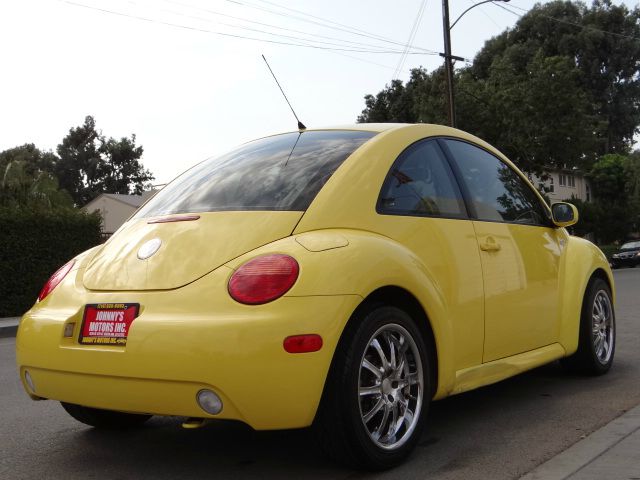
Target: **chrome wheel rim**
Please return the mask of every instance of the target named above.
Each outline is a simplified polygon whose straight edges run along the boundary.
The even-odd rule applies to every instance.
[[[395,324],[388,324],[378,329],[370,338],[361,359],[359,373],[359,403],[361,419],[370,438],[379,447],[386,450],[392,450],[400,447],[410,438],[419,420],[423,399],[424,382],[423,367],[417,345],[409,332],[402,326]]]
[[[615,339],[614,334],[614,322],[613,311],[608,293],[603,290],[599,290],[596,294],[593,305],[592,314],[592,336],[594,352],[599,362],[603,365],[608,363],[613,352],[614,343]]]

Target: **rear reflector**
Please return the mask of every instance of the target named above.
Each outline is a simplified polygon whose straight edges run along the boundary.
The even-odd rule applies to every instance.
[[[318,351],[322,348],[323,342],[321,336],[316,334],[308,334],[302,335],[290,336],[284,339],[283,345],[285,350],[289,353],[305,353]]]
[[[65,324],[64,329],[63,336],[69,338],[67,337],[72,337],[74,332],[75,324],[76,323],[73,322]]]

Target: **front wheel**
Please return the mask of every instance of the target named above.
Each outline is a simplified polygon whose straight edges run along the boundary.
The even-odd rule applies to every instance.
[[[379,470],[393,467],[403,461],[419,440],[431,394],[429,358],[426,344],[418,327],[409,315],[396,307],[384,306],[369,310],[353,320],[338,346],[314,427],[321,446],[331,457],[356,467],[371,470]]]
[[[152,417],[151,415],[127,413],[100,409],[62,402],[60,403],[67,413],[80,422],[96,428],[109,429],[124,429],[136,427],[142,424]]]
[[[615,325],[615,316],[611,292],[607,283],[599,278],[594,278],[590,282],[584,297],[581,314],[578,349],[574,355],[565,359],[563,363],[570,368],[587,374],[600,375],[606,373],[612,365],[615,351],[616,330]]]

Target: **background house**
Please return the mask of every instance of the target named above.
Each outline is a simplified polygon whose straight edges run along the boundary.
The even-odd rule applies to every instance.
[[[546,193],[552,203],[570,199],[572,196],[583,201],[588,202],[592,201],[592,191],[590,182],[580,170],[564,169],[547,172],[549,178],[543,181],[535,175],[528,174],[529,179],[537,189]]]
[[[102,218],[102,233],[104,237],[110,236],[144,203],[157,192],[157,190],[145,191],[140,195],[116,194],[101,194],[83,207],[86,211],[91,212],[99,211]]]

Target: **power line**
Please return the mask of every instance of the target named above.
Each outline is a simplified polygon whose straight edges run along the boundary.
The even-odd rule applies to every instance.
[[[298,16],[287,14],[262,7],[244,1],[236,0],[224,0],[224,1],[249,8],[251,8],[266,12],[271,14],[295,19],[300,21],[317,25],[324,28],[328,28],[345,32],[352,34],[390,43],[399,46],[404,47],[404,43],[398,42],[381,36],[343,25],[333,21],[324,19],[296,10],[286,7],[278,5],[273,2],[268,2],[279,7],[285,9],[302,13],[304,15],[320,19],[323,23]],[[419,47],[415,47],[430,53],[437,54],[435,51]],[[336,26],[326,25],[328,23],[341,26]]]
[[[422,0],[418,12],[415,17],[411,31],[408,39],[402,54],[399,60],[395,71],[392,79],[397,78],[403,66],[407,56],[407,53],[411,47],[412,43],[414,40],[424,11],[428,0]]]
[[[341,52],[331,52],[331,53],[349,58],[366,63],[368,63],[383,68],[390,70],[394,70],[395,72],[395,67],[378,63],[373,61],[368,60]]]
[[[375,36],[375,37],[385,41],[390,41],[384,37],[368,32],[364,30],[353,27],[331,20],[307,13],[303,11],[294,9],[271,1],[265,0],[258,0],[259,2],[269,4],[277,7],[282,9],[292,11],[327,23],[347,28],[348,29],[362,33]]]
[[[313,34],[299,30],[279,26],[249,19],[216,11],[206,8],[188,4],[186,3],[173,0],[162,0],[166,3],[177,5],[197,10],[211,14],[262,26],[269,28],[297,33],[309,36],[342,42],[342,43],[368,47],[373,48],[383,48],[377,45],[339,38],[318,34]],[[162,9],[163,10],[179,15],[204,21],[210,22],[211,20],[170,10]],[[237,27],[240,28],[247,28],[245,27]],[[228,24],[221,24],[229,26]]]
[[[170,22],[150,18],[107,9],[88,5],[68,0],[58,0],[71,5],[109,14],[172,27],[227,37],[254,41],[275,44],[311,48],[321,50],[350,52],[361,53],[396,54],[401,54],[402,52],[398,50],[373,50],[363,49],[326,47],[315,45],[264,39],[222,32]],[[432,55],[436,53],[411,52],[408,54],[415,54]]]
[[[477,9],[481,12],[497,27],[503,29],[503,27],[496,22],[489,14],[485,11],[483,6],[481,6]],[[474,1],[472,0],[468,0],[470,4],[474,5]]]
[[[295,40],[302,42],[307,42],[304,44],[320,44],[343,47],[347,44],[356,44],[378,49],[383,47],[376,45],[345,41],[341,39],[334,39],[342,43],[337,44],[320,40],[313,40],[306,38],[270,32],[250,27],[219,22],[214,22],[210,19],[199,16],[188,14],[178,11],[159,7],[155,5],[149,5],[153,8],[160,11],[212,24],[216,24],[227,27],[250,31],[271,36]],[[271,28],[292,31],[308,35],[307,33],[258,22],[231,15],[221,13],[206,9],[199,9],[210,13],[247,22],[262,25]],[[164,0],[165,2],[193,8],[197,8],[184,3],[168,0]],[[129,0],[128,4],[141,5],[133,0]]]

